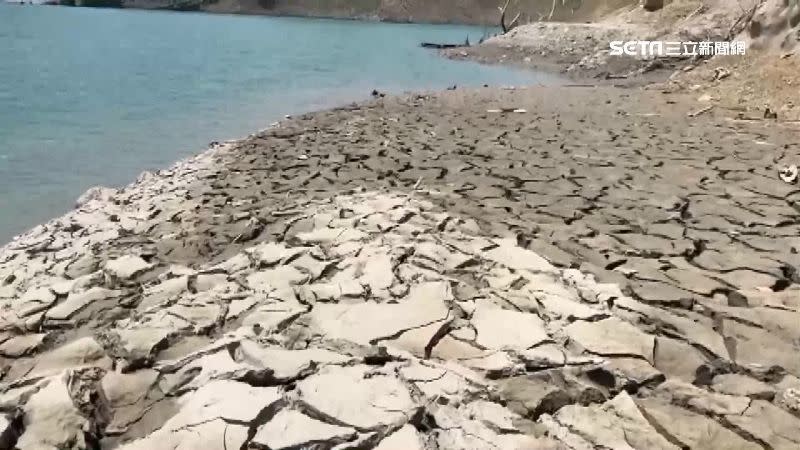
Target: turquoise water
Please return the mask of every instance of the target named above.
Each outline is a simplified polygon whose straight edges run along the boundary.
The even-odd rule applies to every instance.
[[[0,244],[14,235],[68,210],[80,194],[93,185],[125,185],[142,171],[166,167],[176,160],[203,150],[209,141],[239,137],[265,127],[286,114],[305,112],[364,98],[375,88],[389,92],[460,85],[528,84],[553,81],[545,75],[445,60],[418,46],[420,41],[476,41],[485,31],[475,27],[390,24],[345,21],[255,17],[102,9],[0,5]]]

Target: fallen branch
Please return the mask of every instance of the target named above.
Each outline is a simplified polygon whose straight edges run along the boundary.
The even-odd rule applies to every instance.
[[[728,31],[726,40],[730,41],[747,27],[752,20],[758,7],[762,4],[764,0],[760,0],[752,6],[749,10],[743,12],[732,25]]]
[[[419,45],[424,48],[441,49],[460,48],[466,46],[463,44],[445,44],[435,43],[423,42]]]
[[[714,107],[715,106],[711,105],[698,110],[693,112],[688,113],[688,117],[693,118],[705,113],[708,112],[714,108]]]

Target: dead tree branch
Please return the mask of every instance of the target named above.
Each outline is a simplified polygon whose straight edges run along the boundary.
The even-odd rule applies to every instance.
[[[500,13],[501,11],[500,24],[504,34],[506,33],[515,27],[518,23],[518,21],[521,16],[521,12],[518,12],[512,21],[508,24],[506,24],[506,12],[511,0],[506,0],[504,5],[501,7],[499,7]]]

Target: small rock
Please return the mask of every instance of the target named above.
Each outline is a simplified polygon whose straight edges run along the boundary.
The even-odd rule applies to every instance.
[[[105,271],[110,275],[119,280],[128,280],[152,268],[154,266],[148,263],[138,256],[128,255],[106,262]]]
[[[22,420],[14,415],[4,414],[0,414],[0,448],[7,449],[11,449],[17,440],[21,431],[20,425]],[[400,448],[396,448],[396,450],[401,450]],[[391,447],[387,447],[387,450]]]
[[[797,182],[798,178],[799,171],[798,166],[794,165],[790,165],[782,168],[779,172],[779,175],[782,181],[789,184],[793,184]]]
[[[716,81],[724,79],[730,76],[731,74],[730,70],[726,68],[722,67],[718,67],[714,69],[714,73],[713,80]]]
[[[645,10],[650,12],[659,10],[664,7],[664,0],[640,0],[640,6]]]
[[[90,202],[95,200],[104,201],[108,201],[119,192],[115,189],[100,186],[96,186],[89,189],[80,196],[76,201],[75,207],[79,209],[81,208]]]

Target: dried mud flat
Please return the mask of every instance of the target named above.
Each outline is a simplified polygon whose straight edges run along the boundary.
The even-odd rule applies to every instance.
[[[261,449],[794,449],[800,447],[800,234],[798,186],[780,182],[776,169],[798,155],[796,124],[731,120],[714,111],[686,120],[694,102],[655,91],[561,87],[532,89],[460,91],[386,99],[298,117],[241,141],[224,144],[120,191],[96,190],[82,198],[79,209],[36,229],[0,250],[0,448]],[[521,113],[486,112],[521,107]]]

